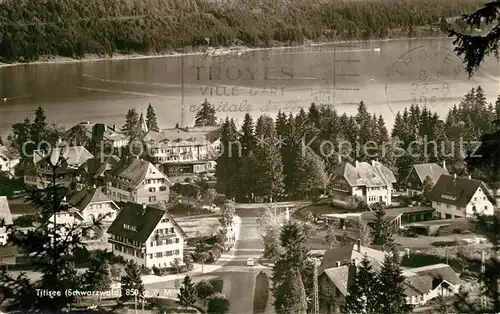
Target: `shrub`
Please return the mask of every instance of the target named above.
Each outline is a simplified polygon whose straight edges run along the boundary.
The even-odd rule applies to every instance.
[[[211,279],[213,280],[209,280],[209,281],[212,285],[214,293],[220,293],[222,292],[223,284],[223,280],[219,279]]]
[[[456,241],[435,241],[434,243],[433,241],[431,245],[436,247],[440,247],[455,246],[457,245]]]
[[[266,308],[269,295],[269,279],[266,274],[261,271],[256,278],[256,283],[254,292],[253,307],[253,313],[264,313]]]
[[[141,274],[144,275],[150,275],[152,273],[152,269],[148,268],[143,266],[141,269]]]
[[[35,218],[35,216],[33,215],[23,215],[14,220],[14,225],[21,227],[31,227]]]
[[[216,313],[220,314],[227,313],[230,303],[228,299],[227,299],[225,295],[219,293],[215,293],[217,294],[212,295],[209,300],[208,303],[208,308],[207,312],[210,313]]]

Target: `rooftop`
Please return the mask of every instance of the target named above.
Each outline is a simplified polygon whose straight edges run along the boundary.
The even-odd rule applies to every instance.
[[[494,200],[487,187],[482,181],[468,178],[448,175],[441,175],[439,179],[430,192],[426,196],[429,200],[457,206],[458,207],[465,207],[471,200],[478,189],[479,189],[480,187],[493,204]]]
[[[419,179],[422,183],[424,182],[427,176],[429,176],[433,181],[435,183],[439,180],[440,176],[444,174],[449,175],[449,174],[448,170],[442,167],[436,163],[425,163],[423,164],[415,164],[413,167],[418,175]]]
[[[129,202],[125,203],[120,203],[121,210],[116,218],[108,229],[109,234],[126,238],[143,243],[147,240],[164,215],[166,215],[174,226],[177,232],[181,234],[181,236],[186,237],[185,233],[170,214],[166,211],[155,206],[149,205],[144,208],[143,205]],[[134,227],[136,231],[129,230],[124,228],[124,224]]]
[[[68,203],[72,205],[73,207],[78,209],[81,211],[85,210],[89,204],[94,203],[112,202],[102,191],[96,188],[89,188],[79,191],[74,191],[69,198]]]
[[[13,221],[9,205],[8,201],[6,196],[0,196],[0,219],[4,219],[4,224],[7,225],[12,225],[13,223]]]
[[[353,165],[347,163],[337,170],[333,177],[335,179],[341,177],[345,179],[349,184],[351,186],[364,186],[371,187],[386,186],[396,182],[396,180],[393,172],[378,161],[372,161],[372,163],[362,162],[357,162]]]
[[[50,153],[46,154],[40,150],[35,150],[33,154],[33,162],[36,164],[43,160],[50,155],[50,162],[53,164],[57,164],[61,157],[65,159],[68,165],[75,165],[80,166],[88,160],[94,157],[85,147],[81,146],[74,146],[70,147],[60,147],[52,149]]]

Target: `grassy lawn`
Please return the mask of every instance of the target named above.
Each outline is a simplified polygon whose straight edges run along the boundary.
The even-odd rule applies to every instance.
[[[348,211],[340,207],[329,204],[326,204],[322,203],[324,204],[313,205],[305,207],[302,208],[294,212],[294,217],[301,220],[305,219],[305,218],[307,214],[305,213],[309,212],[315,215],[319,215],[320,216],[324,214],[342,213],[346,213]]]
[[[188,216],[205,215],[214,214],[208,210],[200,207],[198,207],[192,204],[179,203],[174,205],[173,205],[167,209],[170,214],[175,217],[184,217]]]

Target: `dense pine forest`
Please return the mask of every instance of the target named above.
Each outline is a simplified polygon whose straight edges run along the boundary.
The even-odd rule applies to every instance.
[[[393,130],[389,132],[382,117],[368,112],[365,104],[361,101],[356,115],[352,116],[340,113],[328,106],[318,106],[314,104],[307,110],[302,110],[296,115],[280,112],[275,119],[265,115],[258,117],[256,122],[248,113],[239,129],[232,119],[227,119],[223,124],[221,143],[239,142],[242,148],[239,155],[237,145],[227,145],[223,155],[217,160],[216,174],[218,191],[230,197],[246,200],[253,194],[257,196],[271,197],[276,200],[284,196],[301,198],[305,195],[312,196],[315,189],[326,185],[329,177],[341,164],[346,162],[378,160],[393,170],[400,188],[406,186],[405,180],[413,164],[445,161],[449,170],[460,175],[468,174],[464,160],[469,151],[474,152],[478,145],[477,141],[481,135],[496,130],[493,121],[500,119],[500,95],[495,103],[487,103],[482,87],[477,87],[466,94],[459,104],[453,107],[443,119],[427,108],[413,105],[403,111],[397,113]],[[475,178],[487,180],[481,173],[471,173]],[[266,143],[262,143],[262,138],[266,139]]]
[[[449,26],[466,31],[466,27],[461,20],[449,24],[443,17],[455,17],[478,8],[485,1],[477,0],[451,0],[349,1],[256,1],[217,1],[195,0],[184,1],[170,0],[110,0],[5,0],[0,3],[0,62],[26,61],[37,61],[40,57],[53,55],[80,58],[87,54],[112,55],[116,53],[130,53],[153,54],[177,51],[191,51],[201,49],[207,45],[206,37],[210,39],[210,45],[215,46],[245,45],[250,47],[301,44],[307,41],[353,40],[383,38],[432,36],[445,35]]]

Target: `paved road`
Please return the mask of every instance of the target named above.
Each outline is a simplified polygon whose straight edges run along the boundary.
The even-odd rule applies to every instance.
[[[240,240],[236,242],[234,258],[219,269],[213,272],[206,274],[197,276],[192,280],[197,281],[204,279],[210,279],[218,277],[224,280],[223,289],[222,293],[226,295],[230,301],[229,314],[251,314],[253,311],[253,299],[256,275],[262,270],[266,272],[270,278],[271,270],[256,263],[255,267],[247,266],[246,263],[247,259],[251,257],[256,261],[262,254],[263,248],[258,231],[257,219],[263,211],[263,208],[246,208],[236,210],[236,214],[241,217],[240,234]],[[156,283],[147,285],[145,289],[160,289],[171,285],[171,283]],[[268,312],[272,314],[271,297],[268,303]]]

